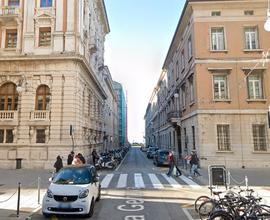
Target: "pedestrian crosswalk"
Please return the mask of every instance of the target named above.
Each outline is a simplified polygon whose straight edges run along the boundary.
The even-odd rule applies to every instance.
[[[124,188],[147,189],[161,189],[170,188],[179,189],[185,187],[189,187],[194,189],[198,189],[202,188],[201,186],[192,180],[182,175],[183,176],[175,177],[170,177],[165,174],[159,173],[158,174],[152,173],[137,173],[119,174],[109,173],[111,174],[102,175],[100,176],[101,188],[105,189],[108,188],[110,189],[115,188],[120,188],[118,189]]]

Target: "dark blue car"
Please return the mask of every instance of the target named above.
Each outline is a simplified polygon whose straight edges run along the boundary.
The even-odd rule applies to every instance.
[[[157,166],[169,165],[169,163],[168,156],[170,151],[165,149],[160,150],[156,151],[156,153],[154,155],[153,159],[153,163]]]

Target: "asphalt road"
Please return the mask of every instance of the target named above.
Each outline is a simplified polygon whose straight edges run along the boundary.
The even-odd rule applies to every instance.
[[[144,152],[143,154],[138,147],[132,147],[119,167],[113,171],[108,170],[101,173],[100,178],[101,184],[108,176],[112,177],[106,187],[102,188],[102,197],[100,201],[95,204],[95,212],[91,219],[98,220],[133,220],[146,220],[187,220],[196,219],[192,206],[195,198],[201,194],[201,190],[197,191],[187,185],[182,187],[184,181],[177,180],[174,185],[169,183],[166,179],[165,174],[168,168],[160,168],[154,166],[152,160],[147,159]],[[50,218],[54,220],[61,219],[70,219],[74,220],[82,218],[76,216],[53,216]],[[117,187],[117,183],[119,183],[124,174],[126,177],[125,186],[121,188]],[[38,213],[34,214],[31,219],[36,220],[45,219],[39,211]],[[161,188],[155,188],[153,182],[152,177],[159,180]],[[177,178],[173,177],[173,181]]]

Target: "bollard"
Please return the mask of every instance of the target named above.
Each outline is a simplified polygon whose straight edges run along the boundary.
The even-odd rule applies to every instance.
[[[20,194],[21,184],[19,181],[18,186],[18,194],[17,207],[17,217],[19,217],[20,205]]]
[[[41,179],[42,178],[38,177],[38,204],[40,204],[40,185]]]
[[[248,179],[246,175],[245,177],[245,181],[246,189],[248,189]]]
[[[231,175],[229,170],[228,172],[228,185],[230,188],[231,180]]]

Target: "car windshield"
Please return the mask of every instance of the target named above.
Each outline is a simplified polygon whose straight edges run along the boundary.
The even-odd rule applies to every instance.
[[[65,168],[59,171],[59,172],[55,177],[54,176],[53,183],[58,184],[68,184],[72,185],[83,184],[89,184],[92,180],[92,176],[89,170],[85,167],[75,167],[71,168]]]

